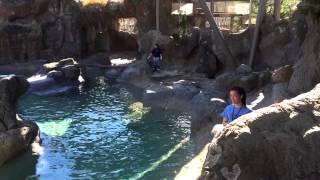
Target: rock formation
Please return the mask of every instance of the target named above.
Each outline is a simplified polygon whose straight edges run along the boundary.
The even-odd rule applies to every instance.
[[[0,5],[0,63],[6,63],[14,61],[19,62],[24,62],[24,61],[50,57],[59,57],[72,56],[79,57],[81,52],[81,40],[80,35],[81,31],[80,14],[80,9],[76,2],[64,0],[60,1],[56,0],[51,1],[47,0],[36,0],[28,1],[24,0],[18,1],[1,0]]]
[[[81,69],[80,65],[74,59],[70,58],[68,59],[64,59],[57,62],[48,63],[43,65],[42,69],[35,75],[27,79],[31,85],[29,91],[33,93],[33,94],[46,96],[47,95],[56,95],[64,93],[76,88],[85,80],[79,79],[81,74]]]
[[[298,61],[294,66],[294,72],[290,81],[289,84],[288,90],[295,95],[311,90],[316,84],[320,82],[320,67],[319,50],[320,30],[318,22],[313,21],[309,16],[307,20],[308,24],[308,31],[307,33],[301,49],[302,53]]]
[[[23,121],[17,114],[16,110],[17,106],[18,98],[28,90],[29,84],[24,78],[15,76],[0,80],[0,110],[1,114],[0,119],[0,166],[10,159],[11,159],[17,156],[30,148],[33,143],[39,143],[40,140],[38,135],[39,131],[38,127],[35,123]]]

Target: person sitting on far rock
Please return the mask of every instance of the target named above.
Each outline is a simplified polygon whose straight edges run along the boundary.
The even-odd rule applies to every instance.
[[[153,62],[152,64],[153,72],[159,71],[160,69],[160,63],[162,58],[162,54],[159,44],[156,44],[153,50],[152,49]]]
[[[228,106],[225,109],[223,113],[223,122],[222,122],[224,126],[233,121],[241,116],[242,116],[251,112],[253,111],[249,109],[248,110],[246,103],[246,93],[244,89],[240,87],[234,87],[229,90],[229,97],[232,103]]]

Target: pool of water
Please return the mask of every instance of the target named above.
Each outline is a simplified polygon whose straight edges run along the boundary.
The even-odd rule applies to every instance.
[[[20,101],[18,109],[23,118],[34,121],[39,125],[43,141],[44,153],[38,158],[25,154],[11,161],[0,169],[0,178],[5,180],[34,179],[48,180],[53,179],[57,180],[72,179],[146,179],[150,180],[163,179],[172,179],[182,166],[191,159],[193,146],[188,138],[190,134],[190,115],[185,113],[157,108],[144,107],[139,101],[140,97],[140,91],[120,85],[112,83],[100,77],[95,83],[76,92],[69,93],[59,97],[41,97],[30,95],[24,96]]]

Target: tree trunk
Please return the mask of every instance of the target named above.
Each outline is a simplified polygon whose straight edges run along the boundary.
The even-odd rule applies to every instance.
[[[207,5],[205,0],[197,0],[201,8],[205,14],[206,18],[208,21],[210,25],[212,31],[212,35],[214,39],[213,44],[214,42],[215,49],[214,47],[214,52],[215,52],[218,58],[223,64],[226,69],[231,69],[236,68],[239,64],[239,63],[233,56],[231,52],[227,46],[221,33],[214,19],[214,17],[209,8]]]
[[[258,13],[258,14],[256,22],[255,30],[254,34],[253,41],[251,49],[249,62],[249,66],[253,67],[253,64],[257,47],[259,37],[260,29],[260,25],[261,25],[266,12],[266,6],[267,0],[260,0],[259,8]]]
[[[159,0],[156,0],[156,30],[158,30],[159,32],[160,28],[160,23],[159,20],[160,22],[159,17]]]
[[[279,21],[280,19],[281,3],[281,0],[274,0],[274,17],[276,21]]]

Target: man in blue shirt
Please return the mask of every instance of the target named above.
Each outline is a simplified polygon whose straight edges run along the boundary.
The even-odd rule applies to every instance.
[[[225,109],[223,113],[223,125],[225,125],[242,116],[251,112],[252,112],[251,110],[247,108],[246,103],[246,93],[244,89],[240,87],[234,87],[230,89],[229,94],[230,99],[232,103],[232,104],[227,106]]]

